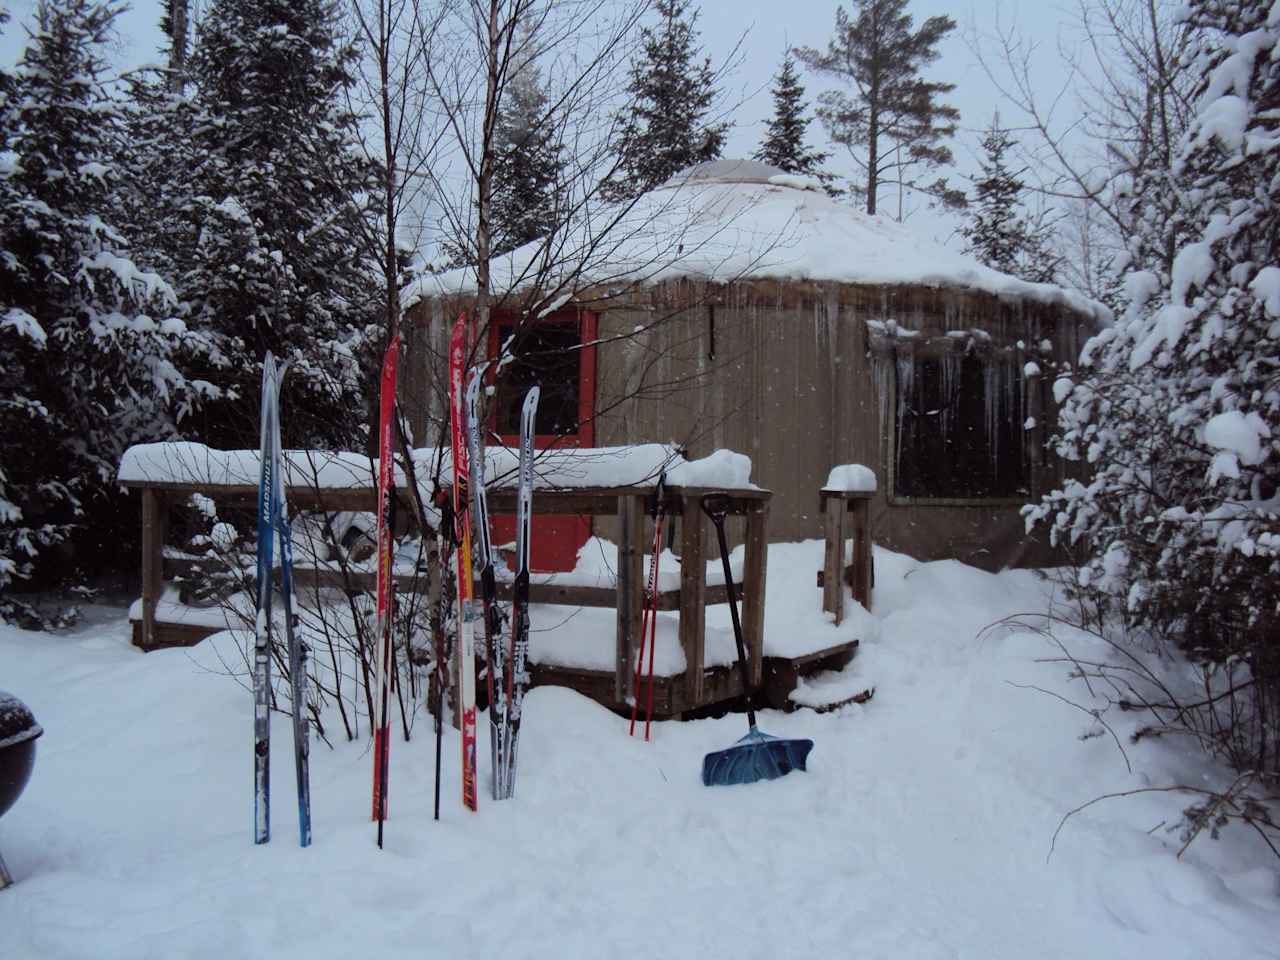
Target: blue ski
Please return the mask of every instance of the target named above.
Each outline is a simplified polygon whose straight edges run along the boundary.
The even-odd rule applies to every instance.
[[[289,661],[301,847],[311,843],[309,775],[309,727],[304,713],[307,695],[307,647],[296,634],[291,527],[286,506],[280,435],[279,392],[284,373],[269,351],[264,358],[261,409],[260,479],[258,497],[257,568],[257,608],[253,664],[254,722],[254,786],[255,844],[263,844],[270,840],[270,706],[271,688],[273,569],[275,537],[279,535],[285,627]]]
[[[300,846],[307,847],[311,842],[309,771],[309,724],[305,714],[308,681],[307,670],[308,646],[297,636],[296,598],[294,590],[291,528],[284,488],[280,435],[279,394],[285,372],[282,368],[277,374],[275,403],[273,457],[273,474],[275,478],[273,513],[280,540],[282,587],[289,666],[299,822]]]

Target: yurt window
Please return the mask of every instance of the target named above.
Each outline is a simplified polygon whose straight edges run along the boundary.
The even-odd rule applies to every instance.
[[[507,366],[499,385],[497,399],[497,430],[501,435],[518,433],[523,399],[529,388],[536,383],[542,386],[537,415],[536,433],[540,435],[576,433],[578,421],[579,393],[578,349],[580,341],[576,325],[546,324],[522,332],[516,346],[519,359]],[[505,344],[514,329],[509,325],[499,331],[499,336]]]
[[[896,496],[929,499],[966,499],[1017,498],[1030,492],[1024,445],[1024,387],[1022,366],[1013,351],[957,349],[953,343],[932,351],[923,344],[896,351],[894,365],[896,397],[893,437],[893,490]]]
[[[499,318],[492,326],[489,341],[490,358],[496,358],[506,344],[518,359],[503,365],[493,405],[493,428],[502,437],[518,436],[521,411],[525,395],[532,385],[538,384],[541,390],[535,430],[539,437],[555,437],[559,443],[590,446],[593,441],[592,408],[594,401],[595,341],[596,319],[590,312],[569,308],[547,317],[518,325],[514,319]]]

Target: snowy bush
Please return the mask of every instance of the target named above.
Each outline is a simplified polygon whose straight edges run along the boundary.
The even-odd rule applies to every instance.
[[[1211,698],[1201,709],[1227,709],[1232,721],[1213,747],[1241,767],[1280,772],[1280,535],[1280,127],[1280,7],[1229,0],[1199,0],[1187,14],[1196,33],[1197,111],[1170,175],[1156,175],[1133,194],[1143,229],[1131,239],[1132,265],[1123,285],[1128,306],[1114,325],[1087,343],[1075,374],[1054,384],[1062,404],[1058,452],[1088,468],[1028,510],[1028,523],[1046,525],[1056,542],[1084,549],[1086,556],[1077,584],[1078,595],[1121,617],[1132,628],[1163,642],[1175,642],[1205,665],[1207,690],[1215,671],[1233,676],[1222,701]],[[1161,212],[1171,196],[1177,200],[1173,218]]]

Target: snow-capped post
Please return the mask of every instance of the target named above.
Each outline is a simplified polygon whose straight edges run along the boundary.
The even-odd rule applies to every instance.
[[[823,570],[820,574],[819,583],[823,590],[822,610],[834,614],[836,626],[844,620],[844,586],[846,581],[851,588],[854,600],[869,611],[872,568],[869,517],[869,504],[876,491],[876,478],[874,472],[861,464],[848,464],[834,467],[819,494],[819,505],[824,518],[825,545]],[[853,538],[852,565],[846,569],[844,561],[844,543],[849,534]]]

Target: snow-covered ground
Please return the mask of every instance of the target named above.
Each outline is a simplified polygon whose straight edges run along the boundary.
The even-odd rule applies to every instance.
[[[815,740],[809,772],[746,787],[704,788],[698,779],[703,754],[731,744],[745,729],[744,717],[657,725],[653,744],[628,739],[623,721],[568,690],[540,687],[527,697],[517,798],[468,814],[458,805],[457,739],[447,736],[442,821],[431,821],[432,738],[424,721],[414,741],[393,746],[386,850],[376,850],[369,812],[370,757],[365,743],[312,747],[315,845],[298,848],[287,718],[275,722],[273,840],[263,848],[251,844],[251,703],[239,682],[210,670],[206,647],[142,654],[130,647],[124,609],[94,607],[83,625],[63,636],[0,628],[0,684],[26,701],[45,730],[32,782],[17,806],[0,821],[0,848],[18,884],[0,894],[0,957],[26,958],[623,957],[830,957],[941,958],[1274,957],[1280,909],[1280,863],[1240,829],[1199,841],[1178,861],[1178,836],[1165,831],[1188,801],[1174,794],[1151,794],[1095,805],[1067,822],[1049,859],[1050,838],[1065,812],[1099,794],[1220,773],[1162,743],[1128,748],[1132,775],[1109,737],[1079,739],[1090,718],[1026,683],[1084,700],[1038,635],[981,629],[1011,612],[1046,609],[1048,585],[1027,572],[983,573],[954,562],[924,563],[877,550],[874,616],[858,618],[864,645],[844,676],[820,678],[811,690],[877,687],[873,701],[831,713],[763,713],[762,729]],[[818,626],[820,542],[771,548],[767,628],[771,635]],[[1063,634],[1083,656],[1105,655],[1085,635]]]

